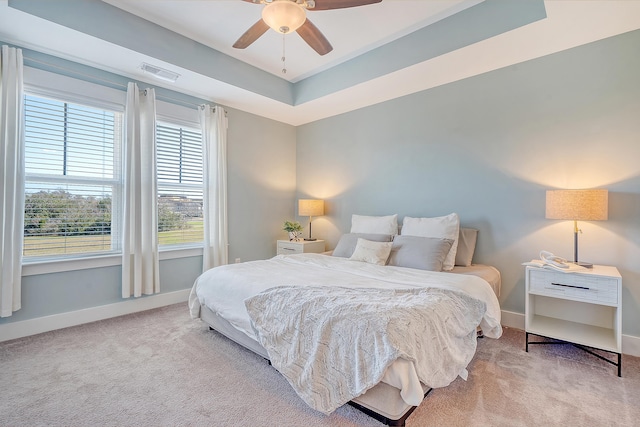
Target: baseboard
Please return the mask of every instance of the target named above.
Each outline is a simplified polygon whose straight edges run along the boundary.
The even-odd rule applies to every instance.
[[[524,314],[502,310],[501,313],[501,324],[504,326],[516,329],[525,330],[525,319]]]
[[[525,319],[524,314],[503,310],[501,322],[503,326],[524,330],[525,328]],[[640,357],[640,337],[622,334],[622,350],[623,354]]]
[[[640,337],[632,336],[622,334],[622,348],[623,354],[640,357]]]
[[[190,293],[190,289],[165,293],[128,300],[122,302],[48,316],[21,321],[13,322],[0,325],[0,342],[33,335],[41,333],[115,317],[161,307],[177,303],[186,302]]]

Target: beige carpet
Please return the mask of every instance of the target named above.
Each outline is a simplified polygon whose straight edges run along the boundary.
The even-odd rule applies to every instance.
[[[7,426],[375,426],[382,425],[346,404],[329,417],[313,411],[298,398],[284,379],[261,358],[209,330],[203,323],[189,319],[186,305],[182,304],[7,342],[0,344],[0,425]],[[500,340],[480,339],[477,356],[469,367],[469,381],[457,380],[447,388],[434,390],[407,420],[407,426],[640,426],[640,358],[623,357],[623,379],[616,376],[614,367],[570,346],[542,345],[531,347],[529,354],[524,351],[523,331],[508,329]]]

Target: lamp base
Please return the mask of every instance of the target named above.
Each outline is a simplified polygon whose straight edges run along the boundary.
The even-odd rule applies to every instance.
[[[580,266],[586,268],[590,269],[593,268],[593,263],[589,263],[585,262],[576,261],[574,262],[570,262],[572,263]]]
[[[317,239],[315,238],[305,238],[304,241],[317,241]]]

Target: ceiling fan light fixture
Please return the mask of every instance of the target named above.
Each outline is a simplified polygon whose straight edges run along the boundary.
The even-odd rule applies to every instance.
[[[304,9],[296,3],[289,0],[277,0],[265,6],[262,12],[262,18],[268,26],[277,32],[284,34],[295,31],[306,22],[306,14]]]

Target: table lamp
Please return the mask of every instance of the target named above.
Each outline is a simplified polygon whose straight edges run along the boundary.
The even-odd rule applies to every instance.
[[[577,221],[608,220],[608,191],[604,189],[583,189],[581,190],[550,190],[546,191],[546,213],[545,217],[548,219],[574,220],[574,263],[587,268],[592,268],[593,264],[578,261],[578,233],[582,231],[578,228]]]
[[[311,237],[311,222],[313,216],[317,216],[324,215],[324,200],[304,199],[299,199],[298,204],[298,216],[309,216],[309,238],[303,239],[306,241],[313,241],[318,240]]]

